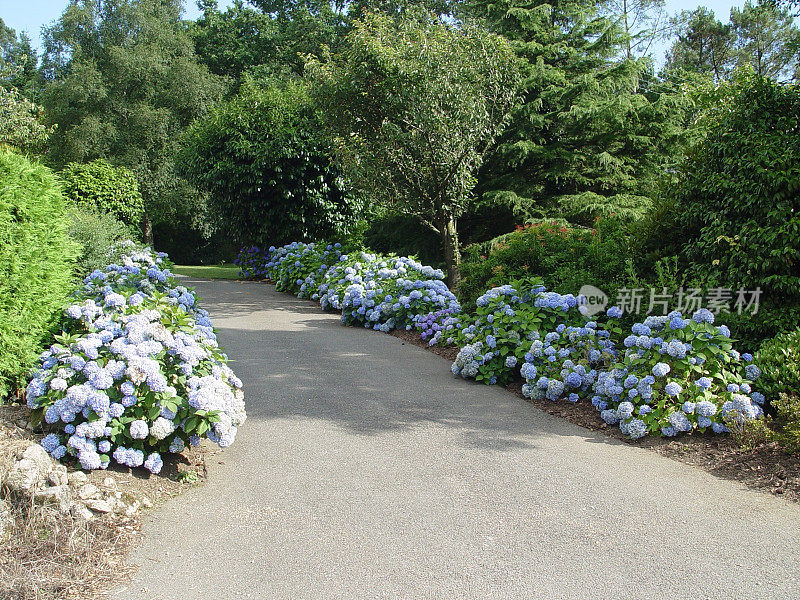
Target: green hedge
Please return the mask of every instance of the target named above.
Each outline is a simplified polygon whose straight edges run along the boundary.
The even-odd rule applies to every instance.
[[[16,154],[0,151],[0,400],[20,383],[40,352],[44,336],[57,319],[70,291],[77,249],[66,233],[69,223],[65,213],[65,203],[55,176],[49,169]]]
[[[726,321],[735,336],[752,348],[762,340],[794,327],[800,314],[800,148],[800,85],[778,83],[743,71],[715,88],[709,100],[712,106],[700,121],[708,133],[689,153],[677,174],[678,183],[665,191],[665,197],[657,200],[655,209],[640,231],[644,267],[661,257],[677,257],[679,273],[698,287],[762,290],[758,314]]]
[[[762,369],[762,375],[759,379],[759,388],[770,400],[775,399],[782,393],[800,393],[800,329],[796,328],[764,342],[756,355],[755,363]]]
[[[115,167],[102,158],[85,164],[77,163],[69,163],[59,175],[63,185],[64,195],[77,205],[101,213],[106,213],[129,225],[138,226],[144,214],[144,203],[134,174],[128,169],[121,167]]]

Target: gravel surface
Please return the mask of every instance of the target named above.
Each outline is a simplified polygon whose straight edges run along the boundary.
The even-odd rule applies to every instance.
[[[340,326],[338,316],[320,312],[319,307],[257,283],[189,281],[203,298],[247,394],[249,418],[232,447],[209,462],[209,480],[151,514],[145,522],[145,540],[131,558],[140,568],[130,585],[113,593],[116,600],[261,599],[559,599],[584,598],[701,599],[705,598],[792,599],[800,598],[800,507],[544,413],[504,389],[473,384],[451,376],[440,359],[393,336]]]

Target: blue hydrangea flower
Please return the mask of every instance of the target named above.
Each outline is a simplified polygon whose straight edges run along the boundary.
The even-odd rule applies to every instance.
[[[643,437],[647,434],[647,427],[645,423],[640,419],[634,417],[627,425],[627,435],[632,439],[639,439]]]
[[[626,420],[632,417],[634,410],[634,405],[630,402],[627,401],[620,403],[617,409],[617,415],[620,419],[624,419]]]
[[[681,330],[687,327],[687,323],[683,318],[676,316],[670,320],[669,325],[670,329],[675,330]]]
[[[53,452],[61,443],[60,438],[54,433],[50,433],[41,440],[40,444],[42,447],[48,454]]]
[[[695,409],[696,413],[701,416],[706,417],[711,417],[716,414],[717,410],[717,406],[712,402],[708,400],[702,400],[696,404]]]
[[[616,424],[620,421],[616,410],[606,409],[601,412],[601,417],[607,424],[612,425]]]
[[[670,367],[667,363],[659,362],[652,369],[652,373],[657,377],[662,377],[667,375],[670,371]]]
[[[671,426],[678,432],[689,432],[693,429],[693,425],[684,412],[676,412],[671,413],[668,417]]]
[[[746,377],[752,381],[756,380],[760,377],[762,373],[760,369],[756,365],[752,364],[745,365],[745,371]]]
[[[706,323],[713,324],[715,319],[714,315],[709,309],[702,308],[693,313],[692,319],[697,323]]]
[[[682,387],[676,382],[671,382],[666,385],[664,390],[667,395],[672,396],[678,396],[682,391]]]

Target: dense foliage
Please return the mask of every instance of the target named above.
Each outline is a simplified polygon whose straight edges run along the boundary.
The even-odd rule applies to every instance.
[[[481,244],[475,244],[466,248],[458,294],[465,306],[472,307],[477,297],[489,288],[502,285],[510,280],[532,276],[539,277],[547,288],[557,292],[577,294],[583,285],[594,285],[612,296],[618,287],[629,283],[632,271],[629,241],[615,220],[600,220],[595,229],[573,227],[560,222],[543,220],[519,228],[515,231]]]
[[[52,129],[45,126],[41,107],[30,100],[12,83],[19,71],[0,60],[0,147],[33,154],[38,154],[43,151]]]
[[[76,261],[76,273],[86,273],[106,267],[108,253],[115,244],[133,238],[138,231],[132,231],[132,228],[109,214],[82,207],[74,207],[67,210],[69,220],[68,235],[78,244],[79,252]]]
[[[768,398],[773,399],[777,398],[781,392],[795,392],[800,390],[800,329],[795,329],[779,335],[763,343],[756,355],[756,361],[762,370],[762,376],[758,384]]]
[[[511,0],[474,0],[467,3],[471,13],[485,19],[491,29],[507,38],[524,63],[524,101],[482,169],[477,190],[486,201],[511,206],[521,219],[562,216],[586,225],[599,215],[614,215],[629,219],[641,218],[649,205],[659,177],[681,147],[686,111],[690,107],[689,97],[673,87],[670,82],[656,80],[648,73],[649,63],[644,59],[618,59],[620,47],[629,40],[620,28],[621,20],[602,13],[600,3],[583,0],[537,0],[522,3]]]
[[[71,289],[75,246],[66,233],[69,223],[65,213],[66,206],[55,177],[49,169],[15,154],[0,151],[0,400],[18,385],[39,354],[46,335],[56,322],[60,311]]]
[[[680,171],[679,182],[669,190],[664,210],[647,231],[658,256],[679,256],[679,268],[688,279],[702,282],[702,287],[721,287],[731,289],[735,301],[738,289],[761,290],[758,318],[737,321],[737,336],[751,340],[758,340],[791,328],[800,316],[800,234],[800,161],[800,88],[796,85],[783,85],[745,73],[715,91],[715,100],[705,117],[708,135],[688,156]]]
[[[192,42],[180,18],[182,4],[180,0],[72,0],[60,19],[44,30],[44,53],[42,70],[47,82],[42,98],[49,122],[58,124],[49,144],[49,157],[57,166],[103,158],[134,171],[145,205],[145,238],[152,238],[151,222],[184,222],[202,229],[203,224],[194,221],[204,217],[204,198],[176,173],[175,160],[182,130],[203,114],[222,91],[220,81],[197,62]]]
[[[85,164],[69,163],[58,176],[63,185],[63,192],[66,198],[73,201],[76,205],[105,214],[109,214],[127,224],[138,226],[144,213],[144,205],[136,179],[131,171],[123,167],[115,167],[103,159],[98,159]]]
[[[264,86],[252,81],[247,82],[233,99],[217,106],[206,119],[198,122],[187,133],[182,161],[184,170],[198,186],[209,192],[211,204],[216,213],[224,216],[221,226],[232,240],[264,245],[269,242],[285,243],[295,239],[311,239],[343,234],[352,226],[360,205],[348,191],[341,176],[329,159],[329,146],[319,133],[322,126],[320,116],[311,103],[306,86],[295,79],[279,82],[268,82]]]
[[[207,312],[198,307],[193,293],[175,282],[162,255],[138,249],[131,243],[120,247],[108,257],[112,264],[87,276],[73,303],[65,309],[64,331],[41,357],[41,367],[27,386],[27,401],[36,421],[42,421],[52,431],[40,442],[55,459],[74,456],[85,470],[106,469],[112,461],[130,467],[142,466],[157,474],[163,466],[162,453],[179,453],[188,445],[196,445],[205,437],[224,448],[231,444],[246,417],[240,380],[231,371],[217,341]]]
[[[759,393],[782,404],[779,430],[793,436],[794,396],[780,396],[797,377],[793,333],[763,345],[765,377],[752,384],[753,368],[732,347],[754,351],[766,337],[795,330],[800,313],[798,195],[800,34],[784,2],[744,3],[725,25],[703,7],[673,19],[666,67],[656,75],[651,50],[664,25],[664,0],[412,0],[332,3],[322,0],[237,0],[220,12],[216,0],[200,0],[201,17],[195,23],[181,20],[181,0],[70,0],[64,14],[44,31],[44,52],[39,69],[29,39],[0,24],[0,144],[39,154],[64,173],[66,192],[82,206],[69,212],[70,234],[81,244],[80,268],[103,266],[106,249],[143,215],[144,236],[186,263],[231,258],[236,247],[249,246],[238,259],[245,277],[274,280],[278,287],[342,312],[344,322],[380,329],[416,329],[427,342],[461,347],[453,372],[491,384],[523,376],[525,393],[533,398],[588,397],[630,437],[702,429],[744,431],[743,422],[761,413]],[[642,321],[618,299],[637,289],[651,300],[672,294],[683,313]],[[586,283],[601,289],[626,309],[591,316],[577,293]],[[143,209],[127,176],[109,166],[130,168],[142,193]],[[32,271],[24,295],[41,283]],[[701,306],[726,326],[713,325]]]

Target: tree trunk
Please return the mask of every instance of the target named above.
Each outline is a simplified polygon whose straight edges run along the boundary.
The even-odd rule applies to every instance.
[[[153,234],[153,229],[151,220],[149,215],[145,214],[142,225],[143,239],[144,243],[152,248],[154,243]]]
[[[444,252],[447,271],[447,284],[451,291],[455,292],[458,283],[460,279],[459,269],[461,260],[459,246],[456,220],[451,217],[440,227],[440,231]]]

